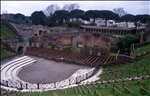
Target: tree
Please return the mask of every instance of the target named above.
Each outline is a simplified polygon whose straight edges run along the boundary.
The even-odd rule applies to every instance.
[[[44,11],[36,11],[32,13],[31,16],[32,23],[36,25],[41,24],[41,25],[45,25],[45,23],[46,15],[42,12]]]
[[[117,44],[118,48],[121,49],[130,48],[131,44],[139,43],[140,39],[140,34],[135,35],[129,34],[124,37],[120,38],[120,39]]]
[[[93,10],[90,10],[86,11],[84,15],[89,19],[91,18],[95,18],[95,12]]]
[[[114,7],[113,12],[117,14],[121,17],[125,15],[126,14],[128,13],[121,7],[117,7],[119,8],[115,8]]]
[[[115,13],[111,12],[113,11],[107,10],[100,10],[102,11],[98,11],[100,12],[99,15],[101,18],[105,18],[107,20],[113,19],[118,20],[119,19],[119,15]],[[101,12],[101,16],[100,14]]]
[[[47,17],[45,21],[46,21],[46,25],[50,27],[52,27],[56,24],[53,22],[57,22],[55,21],[57,20],[53,19],[53,16],[48,16],[50,17]]]
[[[67,22],[63,24],[65,27],[74,28],[80,28],[80,24],[77,22]]]
[[[89,10],[87,11],[86,11],[84,15],[85,15],[85,17],[89,18],[87,19],[94,18],[102,18],[107,20],[108,19],[114,19],[118,20],[119,18],[118,14],[111,12],[113,11],[105,10],[100,10],[102,11],[96,10]]]
[[[44,12],[46,16],[50,16],[56,11],[60,9],[60,7],[56,4],[52,4],[50,5],[46,8]]]
[[[122,21],[126,21],[129,22],[127,21],[135,22],[135,16],[131,14],[127,14],[123,16],[119,19]]]
[[[149,19],[150,21],[150,15],[143,14],[145,15],[136,15],[135,17],[136,21],[141,21],[139,22],[146,23]]]
[[[18,13],[14,15],[14,19],[17,19],[21,21],[25,20],[26,17],[24,17],[26,16],[20,13]]]
[[[71,18],[82,18],[84,14],[84,11],[82,10],[76,9],[69,12],[70,19]]]
[[[62,9],[63,10],[65,10],[69,12],[75,9],[79,9],[79,5],[77,4],[65,4]]]
[[[63,23],[63,19],[67,20],[69,17],[68,13],[69,15],[68,11],[64,10],[59,10],[55,12],[52,16],[52,17],[55,21],[55,23],[56,21],[59,25]]]

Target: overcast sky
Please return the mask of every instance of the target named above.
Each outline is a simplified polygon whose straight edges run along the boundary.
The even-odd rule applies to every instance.
[[[150,16],[150,1],[1,1],[1,13],[2,13],[6,11],[9,13],[21,13],[27,16],[29,16],[35,11],[40,11],[46,9],[47,6],[51,4],[58,4],[62,9],[62,6],[65,4],[76,3],[81,7],[78,9],[81,9],[85,11],[90,10],[111,10],[112,12],[113,8],[122,7],[123,7],[125,11],[126,11],[130,14],[136,15],[139,14],[149,14]]]

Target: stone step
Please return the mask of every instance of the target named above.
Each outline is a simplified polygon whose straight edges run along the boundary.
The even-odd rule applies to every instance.
[[[1,79],[11,81],[20,83],[17,81],[22,81],[17,77],[19,76],[17,76],[19,71],[24,67],[30,66],[32,63],[36,62],[36,60],[34,60],[31,58],[27,56],[22,56],[24,57],[21,57],[6,63],[1,67]]]
[[[29,62],[24,64],[25,65],[18,66],[20,67],[14,68],[16,69],[12,71],[11,75],[13,80],[25,83],[28,83],[26,82],[25,82],[19,79],[18,76],[19,71],[25,67],[32,65],[32,63],[36,62],[36,60],[33,60]]]
[[[24,56],[19,58],[18,58],[9,62],[5,63],[6,64],[1,65],[1,71],[6,67],[11,64],[22,60],[26,58],[30,58],[28,56]]]
[[[22,62],[30,59],[31,58],[27,58],[23,59],[19,61],[15,62],[4,67],[2,71],[1,69],[1,75],[2,77],[6,74],[4,73],[7,73],[7,69],[8,70],[12,67],[16,65],[21,63]]]
[[[11,77],[11,76],[13,73],[14,75],[13,70],[16,70],[18,66],[18,68],[19,68],[27,65],[33,62],[33,59],[28,59],[30,60],[26,60],[25,62],[18,63],[17,65],[11,66],[11,68],[10,69],[6,71],[6,76],[8,79],[13,77]]]

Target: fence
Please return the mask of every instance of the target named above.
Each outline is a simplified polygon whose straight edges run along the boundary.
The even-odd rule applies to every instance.
[[[23,83],[18,82],[9,80],[3,80],[1,77],[1,83],[0,81],[1,85],[13,88],[16,88],[21,90],[24,89],[49,89],[60,88],[74,84],[77,84],[89,78],[95,74],[98,70],[100,68],[100,64],[99,64],[89,72],[83,75],[81,75],[77,77],[73,77],[69,79],[64,80],[59,82],[56,82],[48,84],[37,84]]]

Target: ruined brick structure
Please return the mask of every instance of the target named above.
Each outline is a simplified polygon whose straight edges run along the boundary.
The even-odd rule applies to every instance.
[[[40,35],[36,35],[34,36],[29,39],[30,45],[31,47],[33,42],[35,47],[37,43],[38,43],[40,47],[47,47],[48,45],[48,39],[44,37],[43,37]]]
[[[109,55],[111,44],[111,40],[109,38],[105,37],[100,34],[92,34],[86,33],[88,34],[83,35],[83,48],[88,51],[90,52],[90,54],[105,55]]]
[[[71,46],[69,47],[72,48],[76,48],[79,41],[82,44],[82,49],[89,52],[91,51],[90,55],[91,54],[100,54],[98,55],[102,54],[100,55],[104,54],[102,55],[108,55],[110,51],[111,41],[110,39],[106,37],[101,35],[102,34],[92,34],[88,33],[86,34],[80,34],[80,38],[82,39],[79,40],[79,35],[71,35],[59,36],[52,40],[52,44],[56,46],[54,47],[60,47],[60,46],[64,48]]]
[[[39,31],[40,34],[36,34],[36,35],[32,37],[30,41],[32,41],[34,44],[35,47],[37,42],[38,43],[40,44],[40,47],[47,47],[49,42],[49,44],[51,44],[53,49],[57,49],[62,50],[66,48],[70,48],[70,49],[74,48],[79,47],[78,44],[80,44],[80,47],[84,50],[90,53],[90,54],[105,55],[109,55],[111,43],[111,40],[105,36],[101,35],[103,34],[97,33],[87,33],[79,32],[74,34],[74,32],[66,30],[66,32],[64,30],[63,32],[59,32],[59,34],[46,34],[48,38],[52,38],[48,40],[46,37],[43,37],[43,33],[41,36],[41,32],[43,31]],[[64,34],[62,33],[66,33],[67,32],[69,34]]]
[[[71,37],[65,36],[58,36],[60,37],[55,37],[57,38],[53,39],[52,43],[54,44],[61,45],[66,45],[71,44]]]

